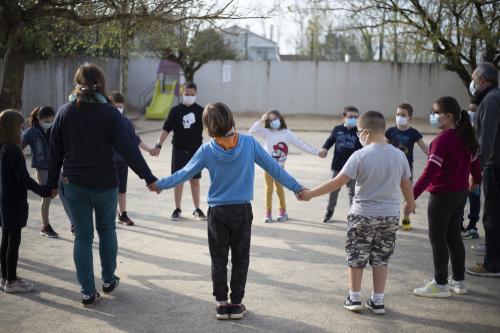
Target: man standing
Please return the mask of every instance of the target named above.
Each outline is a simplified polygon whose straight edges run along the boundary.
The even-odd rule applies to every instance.
[[[203,129],[202,118],[203,108],[195,102],[197,94],[197,87],[195,83],[191,82],[185,84],[183,95],[183,101],[171,109],[167,118],[164,123],[159,139],[155,147],[151,152],[152,155],[158,156],[162,147],[163,142],[167,139],[168,135],[173,131],[173,137],[172,142],[173,146],[172,153],[171,172],[173,173],[183,168],[190,160],[198,149],[202,144],[202,135]],[[200,201],[200,184],[201,172],[190,179],[191,190],[193,201],[195,208],[193,215],[196,219],[203,220],[207,218],[199,207]],[[175,203],[176,207],[171,216],[172,221],[178,221],[181,217],[181,205],[183,189],[183,183],[174,188]]]
[[[480,147],[480,160],[483,171],[483,187],[485,198],[484,206],[483,223],[485,231],[485,254],[484,261],[466,269],[470,275],[500,277],[500,207],[499,203],[500,193],[500,89],[498,89],[498,72],[492,63],[481,63],[472,74],[472,81],[470,87],[471,92],[479,103],[476,120],[476,126],[478,134]]]

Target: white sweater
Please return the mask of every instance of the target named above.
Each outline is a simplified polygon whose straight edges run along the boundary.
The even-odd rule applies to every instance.
[[[304,142],[291,131],[287,129],[278,130],[265,128],[261,126],[261,121],[256,121],[249,130],[249,134],[261,136],[265,139],[265,143],[264,147],[267,151],[280,165],[284,165],[286,161],[289,149],[287,147],[291,144],[305,152],[314,155],[319,155],[319,149],[315,148]]]

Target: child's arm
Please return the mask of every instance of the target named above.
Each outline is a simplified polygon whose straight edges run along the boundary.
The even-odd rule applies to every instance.
[[[410,180],[411,179],[403,179],[400,186],[401,188],[402,193],[405,200],[405,204],[404,211],[405,215],[409,215],[410,213],[414,213],[414,212],[416,208],[415,200],[413,190],[413,186]]]
[[[250,127],[249,132],[250,134],[254,135],[258,135],[265,138],[268,131],[268,129],[264,128],[261,124],[262,120],[258,120]]]
[[[335,144],[336,140],[336,136],[335,129],[333,129],[329,136],[326,140],[321,149],[328,150]]]
[[[141,141],[139,144],[139,147],[145,151],[149,153],[151,153],[152,148],[151,148]]]
[[[426,156],[428,156],[429,152],[428,146],[427,146],[423,140],[424,139],[419,139],[417,142],[417,143]]]
[[[255,162],[263,169],[267,172],[276,180],[285,187],[292,191],[296,193],[300,192],[304,187],[301,185],[276,162],[262,147],[254,138]]]
[[[17,148],[10,148],[9,156],[11,172],[12,172],[18,184],[25,189],[32,191],[40,196],[47,197],[51,197],[51,189],[48,187],[39,185],[34,179],[30,177],[26,167],[26,162],[23,154],[21,150]]]
[[[429,154],[427,163],[425,168],[422,174],[415,184],[414,187],[414,195],[415,201],[427,188],[432,182],[438,172],[441,168],[444,160],[447,154],[447,146],[446,142],[441,142],[442,137],[437,137],[433,142],[429,150]]]
[[[204,156],[203,151],[204,147],[202,145],[198,150],[185,167],[171,175],[159,180],[155,184],[157,189],[161,191],[161,190],[168,189],[174,187],[179,184],[183,183],[190,179],[201,171],[205,166]]]
[[[294,146],[302,150],[303,151],[312,155],[319,155],[320,150],[316,148],[315,148],[301,140],[296,134],[289,130],[288,129],[288,133],[290,141]]]
[[[339,189],[346,184],[352,179],[347,176],[341,173],[339,173],[336,177],[316,187],[311,190],[305,190],[300,193],[299,198],[301,200],[308,201],[313,198],[319,196],[335,191]]]

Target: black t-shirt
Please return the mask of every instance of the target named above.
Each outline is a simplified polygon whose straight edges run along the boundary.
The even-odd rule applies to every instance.
[[[330,135],[323,145],[323,148],[329,150],[335,143],[335,148],[332,162],[331,169],[335,171],[340,171],[343,167],[351,155],[357,150],[362,148],[362,147],[357,136],[357,128],[348,128],[343,125],[337,125],[332,131]]]
[[[413,156],[414,144],[418,141],[423,138],[422,134],[417,130],[411,127],[406,130],[401,130],[396,127],[391,127],[386,131],[385,135],[391,144],[397,148],[403,151],[409,161],[410,165],[413,163]]]
[[[171,109],[168,116],[163,125],[163,129],[169,133],[173,131],[172,143],[175,148],[187,151],[196,151],[202,144],[203,139],[202,136],[203,128],[202,119],[203,107],[195,103],[189,106],[187,106],[181,103]]]

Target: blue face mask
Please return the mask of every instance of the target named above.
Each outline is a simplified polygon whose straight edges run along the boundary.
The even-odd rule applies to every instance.
[[[345,128],[346,127],[348,127],[352,128],[357,126],[357,118],[347,118],[344,123]]]
[[[274,120],[270,122],[270,127],[274,129],[279,129],[281,127],[281,123],[279,119],[274,119]]]
[[[430,118],[429,118],[431,126],[434,127],[438,128],[440,124],[439,121],[439,114],[435,113],[431,113]]]

